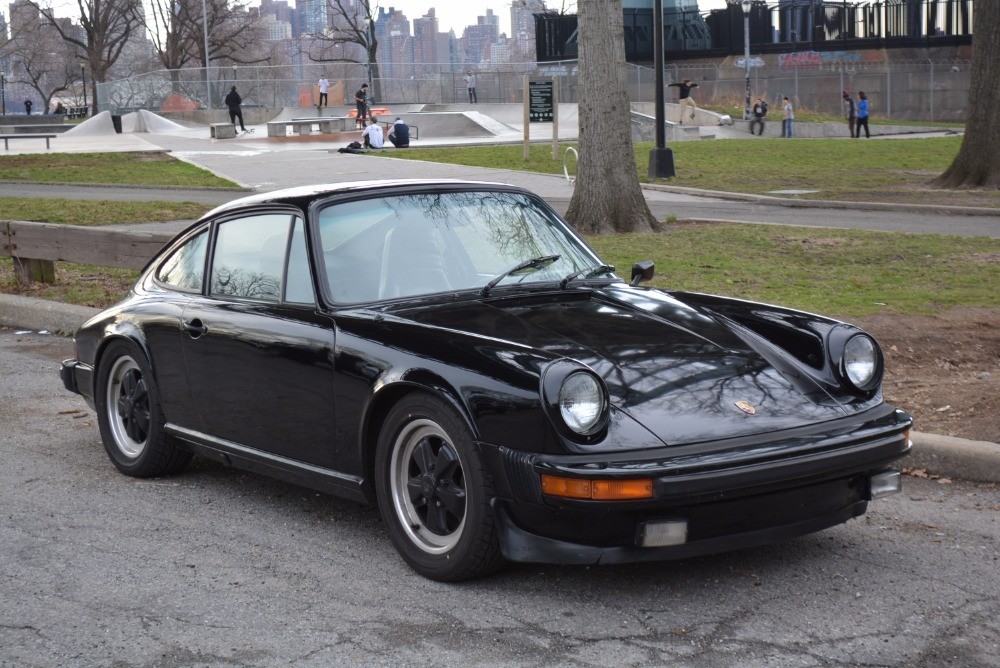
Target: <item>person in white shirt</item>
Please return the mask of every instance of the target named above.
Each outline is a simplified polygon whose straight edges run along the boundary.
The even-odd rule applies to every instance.
[[[374,117],[370,119],[370,123],[364,130],[362,134],[363,142],[365,148],[374,148],[381,149],[384,145],[384,134],[382,128]]]
[[[328,90],[329,82],[325,75],[318,80],[319,96],[319,101],[317,106],[324,106],[328,104]]]

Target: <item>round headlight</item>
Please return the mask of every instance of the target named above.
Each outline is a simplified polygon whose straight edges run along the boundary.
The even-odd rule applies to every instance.
[[[591,374],[584,372],[573,372],[565,378],[560,389],[558,402],[560,414],[565,424],[574,432],[584,435],[590,433],[601,419],[604,407],[604,396],[600,382]]]
[[[843,370],[848,381],[856,388],[863,390],[870,389],[879,371],[879,357],[876,345],[870,337],[863,335],[856,335],[849,340],[845,346],[843,358]]]

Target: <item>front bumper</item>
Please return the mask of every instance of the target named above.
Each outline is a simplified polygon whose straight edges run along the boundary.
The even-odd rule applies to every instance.
[[[75,359],[70,359],[62,361],[60,369],[60,377],[66,389],[72,392],[83,395],[90,407],[93,407],[93,368]]]
[[[867,419],[854,418],[816,429],[787,434],[662,449],[649,452],[645,459],[614,459],[597,455],[558,457],[517,452],[501,448],[484,448],[495,472],[496,509],[504,555],[510,560],[555,563],[610,563],[681,558],[780,541],[828,528],[864,514],[872,497],[872,482],[891,470],[890,464],[907,454],[911,446],[906,434],[912,422],[908,415],[887,406],[867,412]],[[539,480],[542,472],[571,477],[612,479],[652,478],[654,498],[637,501],[573,500],[542,495]],[[667,546],[643,547],[648,526],[672,522],[684,527],[683,541]]]

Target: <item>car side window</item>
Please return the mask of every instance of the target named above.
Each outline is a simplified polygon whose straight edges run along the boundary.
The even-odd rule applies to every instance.
[[[286,213],[258,215],[225,221],[218,225],[211,272],[210,293],[214,295],[264,301],[278,302],[281,298],[284,263],[292,216]]]
[[[205,263],[208,235],[203,231],[172,252],[156,271],[156,279],[169,286],[192,292],[201,292],[204,278]]]
[[[285,290],[285,301],[298,304],[315,304],[315,295],[311,275],[304,230],[304,224],[301,218],[295,217],[293,224],[292,237],[289,252]]]

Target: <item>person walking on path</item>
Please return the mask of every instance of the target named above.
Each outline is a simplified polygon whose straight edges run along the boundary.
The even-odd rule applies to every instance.
[[[792,105],[788,97],[783,97],[783,114],[782,137],[789,138],[793,138],[793,129],[794,113]]]
[[[471,70],[468,70],[464,78],[467,86],[467,90],[469,98],[469,102],[473,104],[477,103],[476,86],[477,85],[476,76]]]
[[[409,127],[401,118],[397,117],[388,132],[388,138],[395,148],[405,148],[409,146]]]
[[[356,109],[357,111],[356,120],[358,127],[362,128],[366,125],[365,120],[370,118],[368,103],[368,83],[363,83],[360,88],[355,94]]]
[[[869,121],[869,104],[867,96],[863,91],[858,91],[857,116],[857,121],[855,138],[859,138],[862,126],[864,127],[866,138],[870,138]]]
[[[849,131],[851,138],[855,138],[856,134],[856,124],[857,118],[854,101],[850,94],[845,90],[842,95],[846,109],[846,117],[849,127]]]
[[[752,110],[752,119],[750,123],[750,134],[754,134],[754,127],[758,124],[760,129],[757,136],[762,136],[765,128],[765,121],[768,109],[767,103],[760,98],[757,99]]]
[[[372,148],[381,149],[384,145],[384,136],[382,128],[374,117],[370,117],[370,123],[365,129],[362,134],[363,144],[365,148]]]
[[[319,101],[317,106],[326,106],[328,103],[328,92],[329,82],[325,75],[322,75],[318,81],[319,95]]]
[[[31,115],[32,103],[29,98],[24,101],[25,111],[26,115]]]
[[[680,120],[678,124],[682,125],[686,107],[690,107],[690,119],[694,120],[697,106],[691,95],[691,89],[698,87],[698,83],[694,83],[688,78],[684,78],[681,83],[672,83],[667,87],[679,87]]]
[[[242,99],[238,92],[235,84],[225,98],[225,103],[228,107],[231,123],[235,126],[237,117],[239,120],[241,132],[246,132],[241,107]]]

